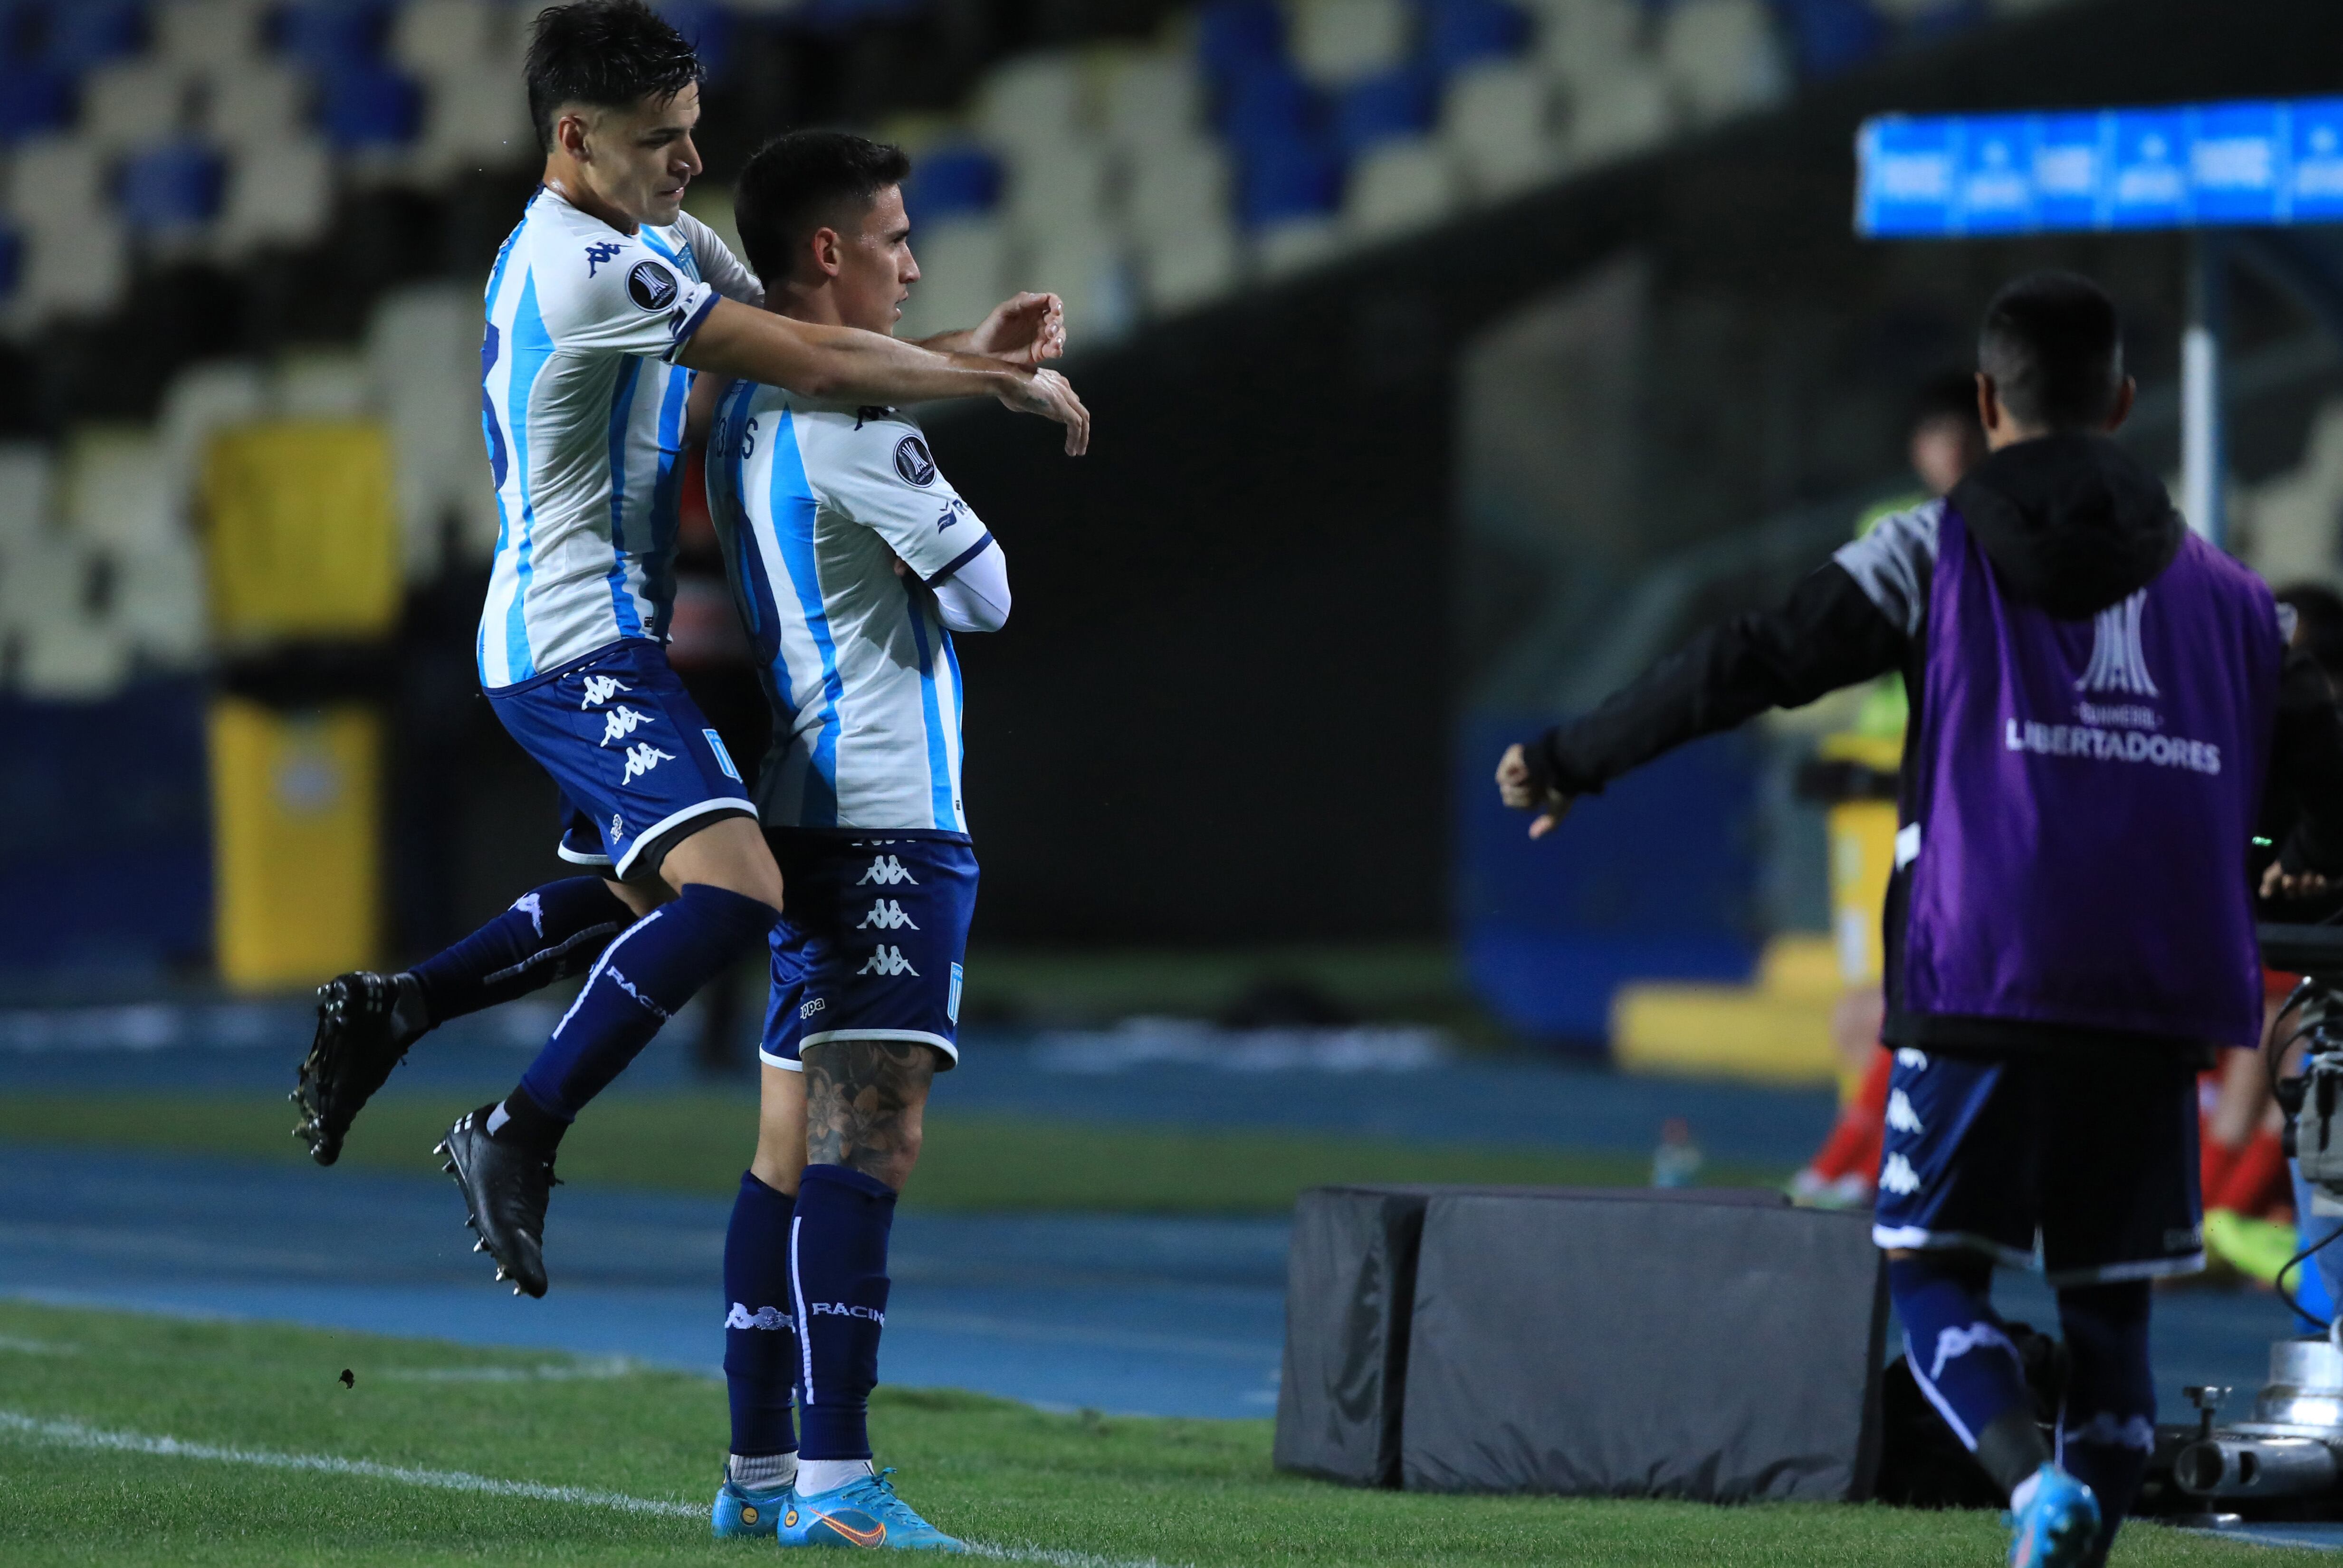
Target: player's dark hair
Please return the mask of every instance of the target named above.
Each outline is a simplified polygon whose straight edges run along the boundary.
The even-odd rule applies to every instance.
[[[2002,406],[2021,426],[2060,431],[2089,428],[2103,424],[2114,412],[2125,377],[2121,323],[2113,300],[2091,280],[2067,272],[2040,272],[2022,277],[2003,288],[1988,307],[1979,338],[1979,369],[1993,379]]]
[[[702,68],[691,44],[641,0],[578,0],[547,8],[536,16],[525,66],[529,109],[541,150],[550,152],[555,124],[563,105],[578,104],[605,108],[627,108],[647,98],[664,102],[701,78]]]
[[[2343,597],[2321,584],[2299,583],[2278,590],[2274,598],[2295,610],[2298,622],[2297,643],[2323,668],[2343,694]]]
[[[778,136],[758,151],[743,169],[734,189],[734,220],[752,269],[771,287],[788,277],[799,247],[820,226],[841,227],[849,217],[860,217],[886,187],[901,185],[910,176],[910,158],[899,147],[836,130],[802,130]]]

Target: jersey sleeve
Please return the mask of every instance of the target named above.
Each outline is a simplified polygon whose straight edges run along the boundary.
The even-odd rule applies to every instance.
[[[675,226],[689,245],[701,277],[722,297],[747,305],[762,307],[766,291],[756,275],[710,226],[688,213],[679,213]]]
[[[940,582],[992,544],[984,524],[940,472],[919,428],[900,418],[867,412],[861,415],[832,415],[800,422],[809,479],[827,505],[852,521],[872,529],[927,584]]]
[[[546,326],[557,347],[628,354],[670,360],[721,297],[715,286],[691,278],[639,238],[611,233],[608,236],[567,243],[570,254],[540,261],[536,273]]]

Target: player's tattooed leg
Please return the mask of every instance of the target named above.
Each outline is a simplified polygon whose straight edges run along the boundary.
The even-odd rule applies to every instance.
[[[829,1040],[805,1052],[808,1100],[808,1161],[852,1169],[900,1190],[918,1158],[925,1101],[937,1067],[937,1051],[922,1043],[881,1040]]]

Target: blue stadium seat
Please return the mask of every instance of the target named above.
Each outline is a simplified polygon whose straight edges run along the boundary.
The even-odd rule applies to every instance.
[[[1248,226],[1259,226],[1287,219],[1332,214],[1341,200],[1342,166],[1337,153],[1317,139],[1296,136],[1262,139],[1240,147],[1239,216]]]
[[[1942,0],[1937,4],[1910,17],[1906,25],[1906,36],[1916,42],[1930,42],[1959,34],[1990,21],[1990,11],[1985,0]]]
[[[1002,185],[1002,167],[990,152],[970,144],[948,144],[925,151],[915,162],[913,175],[904,189],[906,206],[915,224],[922,225],[947,218],[989,211],[998,203]]]
[[[1810,80],[1826,79],[1857,67],[1878,55],[1887,44],[1887,28],[1883,17],[1864,0],[1775,0],[1789,25],[1801,76]]]
[[[0,142],[64,128],[70,122],[75,109],[72,79],[65,72],[39,64],[0,64]]]
[[[324,75],[319,83],[317,124],[329,141],[339,149],[404,145],[415,139],[420,123],[421,95],[415,83],[397,72],[377,65],[359,65]]]
[[[1197,12],[1197,46],[1199,62],[1206,79],[1224,88],[1234,79],[1263,63],[1282,63],[1286,56],[1282,18],[1272,0],[1212,0]]]
[[[1376,142],[1397,136],[1418,135],[1431,129],[1437,111],[1437,78],[1423,65],[1409,64],[1357,81],[1343,88],[1335,98],[1332,129],[1335,144],[1347,157],[1353,157]]]
[[[1428,0],[1424,13],[1424,53],[1431,65],[1443,76],[1483,59],[1516,55],[1528,46],[1532,34],[1531,18],[1523,9],[1506,0]]]
[[[1255,141],[1284,139],[1305,136],[1314,130],[1318,116],[1317,95],[1289,65],[1281,59],[1253,59],[1242,66],[1222,85],[1217,123],[1225,136],[1241,145]]]
[[[56,0],[47,8],[45,61],[62,69],[78,72],[142,49],[146,34],[146,6],[143,0]]]
[[[728,64],[735,16],[729,7],[714,0],[656,0],[656,9],[678,32],[693,44],[709,80],[720,79]]]
[[[219,154],[200,142],[183,140],[145,149],[127,156],[121,168],[118,204],[125,223],[134,230],[152,232],[193,227],[216,216],[221,206],[225,171]]]
[[[279,50],[322,76],[370,66],[379,59],[390,15],[396,7],[391,0],[297,0],[277,14],[275,39]]]

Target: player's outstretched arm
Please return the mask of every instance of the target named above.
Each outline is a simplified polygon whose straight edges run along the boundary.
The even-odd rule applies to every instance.
[[[921,346],[939,351],[977,354],[1017,364],[1037,365],[1063,355],[1065,339],[1062,301],[1058,296],[1028,292],[1018,294],[994,308],[977,327],[949,332],[920,340]]]
[[[843,402],[890,405],[978,396],[991,396],[1015,411],[1040,415],[1066,427],[1066,454],[1079,457],[1088,447],[1090,416],[1068,382],[1054,371],[968,354],[941,353],[875,333],[801,322],[720,298],[675,357],[689,368],[779,387],[805,397]]]

